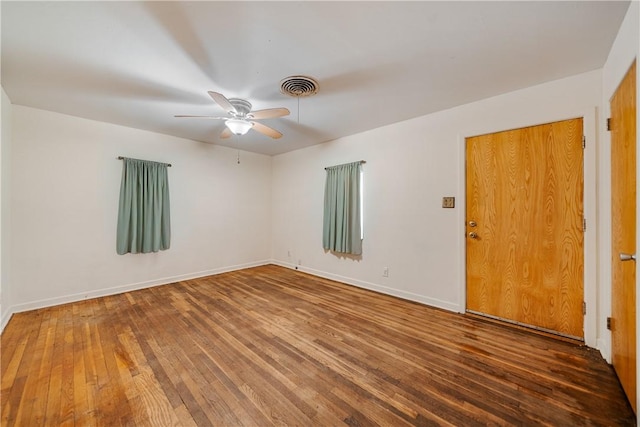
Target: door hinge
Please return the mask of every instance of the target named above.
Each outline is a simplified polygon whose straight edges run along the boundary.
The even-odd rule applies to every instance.
[[[607,118],[606,121],[606,125],[607,131],[611,131],[612,129],[612,127],[611,118]]]
[[[587,228],[587,223],[585,218],[583,218],[583,232],[586,232]]]
[[[606,320],[606,326],[608,330],[611,330],[612,328],[612,319],[611,317],[607,317]]]
[[[586,302],[583,301],[583,315],[586,315]]]
[[[586,138],[583,134],[582,141],[582,148],[585,149],[586,147]]]

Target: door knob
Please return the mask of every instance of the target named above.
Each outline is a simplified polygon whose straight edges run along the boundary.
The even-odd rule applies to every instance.
[[[469,238],[476,239],[478,238],[478,236],[476,232],[471,232],[468,234]]]
[[[478,224],[474,221],[472,220],[468,222],[468,225],[471,227],[476,227],[477,225]]]
[[[620,253],[619,256],[621,261],[636,261],[636,255],[634,254]]]

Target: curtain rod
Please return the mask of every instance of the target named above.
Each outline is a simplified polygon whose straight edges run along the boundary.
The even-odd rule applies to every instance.
[[[324,169],[326,170],[332,167],[342,166],[347,164],[354,163],[356,162],[350,162],[348,163],[342,164],[329,167],[325,167]],[[366,161],[365,160],[361,160],[359,161],[355,161],[360,163],[363,164],[361,163],[366,163]]]
[[[127,157],[119,156],[117,158],[118,160],[122,160],[126,158]],[[164,164],[168,167],[172,167],[173,166],[169,163],[163,163]],[[163,162],[155,162],[157,163],[161,163]],[[139,160],[137,159],[132,159],[135,160]]]

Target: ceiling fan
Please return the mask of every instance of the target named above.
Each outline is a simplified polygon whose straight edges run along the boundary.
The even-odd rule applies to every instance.
[[[277,139],[281,137],[282,133],[254,120],[282,117],[291,114],[287,108],[274,108],[251,111],[252,105],[249,101],[238,98],[231,98],[227,99],[224,95],[209,90],[208,93],[211,97],[221,108],[227,112],[228,117],[208,116],[180,115],[174,115],[178,118],[199,118],[225,120],[225,128],[220,136],[223,139],[231,137],[232,134],[239,135],[243,135],[252,129],[256,131],[272,138]]]

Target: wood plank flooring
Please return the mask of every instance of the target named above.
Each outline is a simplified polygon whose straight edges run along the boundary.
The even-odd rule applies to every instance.
[[[274,266],[265,266],[18,314],[13,317],[1,337],[1,426],[169,426],[298,426],[509,425],[635,425],[635,417],[610,366],[593,349],[463,315],[451,313]]]

